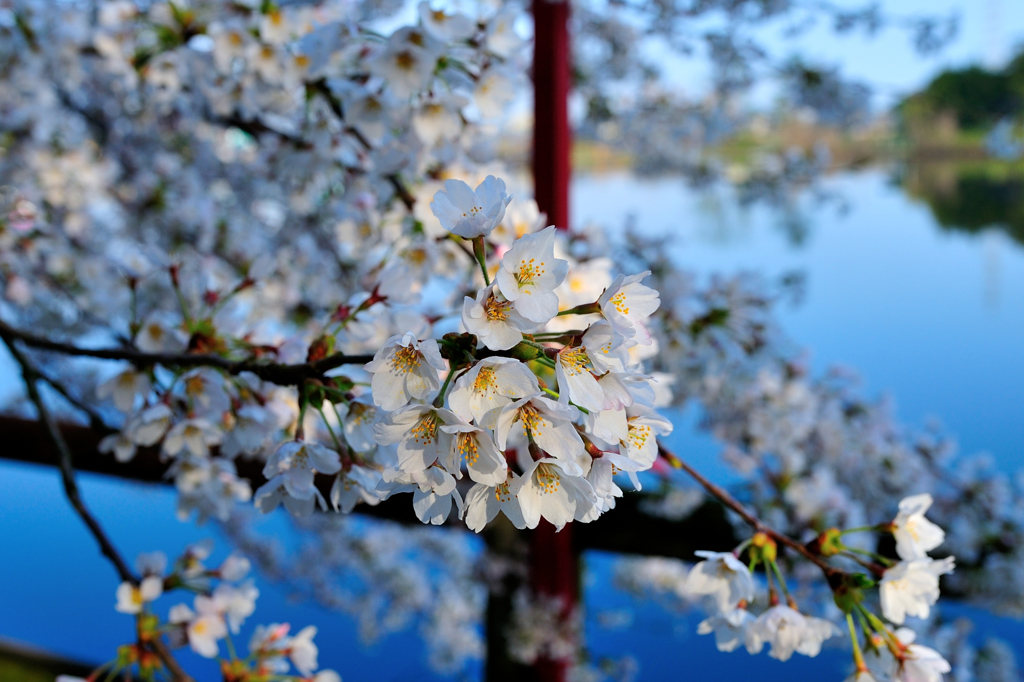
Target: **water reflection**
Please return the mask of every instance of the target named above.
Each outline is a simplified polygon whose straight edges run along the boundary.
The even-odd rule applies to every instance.
[[[977,234],[988,228],[995,228],[1003,231],[1019,244],[1024,244],[1024,172],[1002,162],[981,161],[977,162],[937,162],[910,164],[900,171],[897,180],[909,195],[927,204],[938,226],[943,229]]]

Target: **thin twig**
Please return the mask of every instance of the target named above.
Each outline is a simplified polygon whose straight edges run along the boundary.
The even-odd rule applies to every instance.
[[[176,682],[194,682],[193,678],[187,674],[174,657],[162,639],[155,637],[148,642],[154,653],[159,657],[161,661],[170,673],[172,678]]]
[[[20,366],[29,399],[34,405],[44,426],[48,437],[58,456],[58,461],[65,493],[73,507],[93,535],[100,547],[102,554],[106,556],[114,566],[122,580],[137,585],[138,581],[109,539],[102,528],[83,502],[75,479],[71,453],[51,413],[45,404],[38,390],[36,383],[41,377],[26,357],[7,334],[0,332],[0,334],[13,357]]]
[[[107,423],[96,409],[75,396],[63,385],[63,384],[40,371],[38,368],[34,368],[35,373],[41,380],[45,382],[75,408],[87,415],[91,428],[98,433],[111,433],[117,431]]]
[[[296,364],[275,363],[252,360],[234,361],[218,355],[200,354],[147,353],[128,348],[106,349],[89,349],[57,341],[13,328],[0,320],[0,337],[19,340],[31,347],[72,356],[92,357],[99,359],[128,361],[138,366],[145,366],[157,364],[180,368],[211,366],[233,375],[249,372],[268,382],[280,385],[299,385],[306,379],[322,377],[326,372],[346,364],[365,364],[373,359],[373,355],[349,355],[337,353],[315,362]]]
[[[324,97],[333,113],[344,125],[345,119],[344,112],[340,103],[328,86],[324,78],[313,82],[306,83],[306,87],[312,89]],[[386,176],[399,198],[405,206],[407,210],[412,211],[416,200],[397,173],[393,173]],[[369,140],[356,128],[346,124],[344,132],[354,137],[366,151],[372,151],[373,147]]]
[[[765,533],[778,543],[786,546],[797,552],[820,568],[831,583],[836,578],[842,576],[845,572],[828,563],[824,558],[815,554],[803,544],[778,531],[766,525],[728,492],[705,477],[676,455],[666,448],[663,444],[659,443],[659,452],[674,465],[682,469],[695,480],[710,494],[741,517],[745,522],[757,531]]]
[[[58,463],[66,496],[97,542],[103,555],[112,563],[122,581],[136,585],[140,582],[127,565],[96,519],[84,504],[75,479],[71,452],[57,425],[38,390],[36,381],[45,381],[56,389],[61,390],[57,384],[41,374],[15,344],[14,340],[5,333],[0,332],[0,336],[20,367],[29,399],[34,405],[45,428],[47,436],[58,455]],[[157,637],[149,640],[148,644],[167,669],[175,682],[194,682],[192,677],[185,672],[163,642]],[[65,397],[72,401],[70,396],[62,392]]]

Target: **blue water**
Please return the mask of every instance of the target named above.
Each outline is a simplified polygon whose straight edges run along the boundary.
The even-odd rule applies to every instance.
[[[676,179],[641,181],[621,176],[587,176],[575,182],[573,212],[578,222],[596,218],[615,229],[632,213],[645,231],[675,233],[674,256],[680,264],[701,274],[753,269],[771,276],[799,269],[808,279],[803,304],[780,309],[782,324],[792,338],[813,350],[812,364],[817,371],[840,362],[861,372],[868,394],[891,393],[903,421],[917,425],[932,417],[940,418],[966,451],[988,450],[1007,471],[1023,465],[1024,421],[1017,418],[1016,407],[1024,403],[1024,358],[1019,341],[1024,338],[1024,251],[996,230],[977,236],[939,231],[926,207],[912,202],[881,174],[869,173],[830,181],[851,203],[848,214],[806,204],[807,234],[799,244],[780,226],[778,216],[764,209],[740,210],[732,202],[693,195]],[[132,618],[113,612],[116,576],[64,500],[54,469],[3,463],[0,474],[0,637],[14,638],[81,660],[99,662],[132,637]],[[631,655],[639,661],[641,680],[677,679],[682,669],[690,676],[732,679],[755,672],[760,680],[842,679],[849,661],[845,650],[826,650],[815,660],[798,657],[786,664],[742,653],[719,654],[710,638],[695,635],[696,617],[675,615],[652,603],[638,603],[609,587],[613,556],[593,553],[587,557],[586,605],[589,613],[630,609],[632,619],[626,629],[602,629],[590,618],[586,636],[594,657]],[[414,628],[364,648],[351,619],[310,604],[292,602],[286,590],[258,576],[259,607],[238,640],[244,644],[256,623],[289,621],[295,630],[311,623],[319,627],[320,664],[337,669],[346,680],[441,679],[425,672],[426,651]],[[226,544],[211,527],[200,528],[174,520],[174,492],[166,488],[80,475],[84,496],[127,557],[159,548],[172,556],[190,542],[213,536],[223,557]],[[723,478],[713,442],[690,431],[694,415],[687,415],[675,434],[692,460]],[[977,642],[994,633],[1013,642],[1024,661],[1024,626],[967,610],[958,612],[975,621]],[[214,665],[187,654],[182,659],[200,682],[217,678]],[[176,601],[166,596],[156,605],[162,613]],[[479,666],[469,669],[467,679],[479,678]]]
[[[963,452],[990,452],[1006,471],[1024,466],[1024,421],[1018,417],[1024,398],[1024,250],[996,228],[977,235],[939,230],[927,206],[913,202],[881,172],[868,172],[829,180],[825,186],[842,194],[850,209],[845,213],[804,200],[800,206],[807,223],[806,237],[798,244],[791,239],[778,214],[762,206],[744,210],[726,198],[694,194],[676,177],[642,181],[617,174],[577,179],[572,209],[574,223],[596,222],[620,229],[631,215],[642,233],[675,235],[671,250],[674,261],[700,275],[748,270],[772,276],[798,271],[806,277],[806,294],[800,305],[783,304],[778,316],[788,336],[810,351],[811,365],[818,372],[836,364],[853,368],[863,377],[866,394],[892,397],[902,422],[918,427],[937,419],[958,440]]]

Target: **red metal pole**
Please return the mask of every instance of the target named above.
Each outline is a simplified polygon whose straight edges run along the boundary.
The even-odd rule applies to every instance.
[[[535,197],[541,211],[547,212],[548,222],[560,229],[569,229],[569,183],[571,171],[571,134],[568,117],[568,98],[571,80],[570,40],[568,31],[569,1],[532,0],[535,23],[535,40],[533,74],[535,89],[533,163],[535,183]]]
[[[535,197],[540,210],[547,214],[547,222],[563,230],[569,228],[569,184],[571,169],[571,134],[568,117],[568,98],[571,80],[570,42],[568,29],[569,1],[533,0],[532,8],[535,22],[535,37],[533,75],[535,91],[533,157],[532,161],[535,184]],[[530,559],[530,583],[535,595],[559,598],[564,606],[563,616],[568,617],[576,607],[578,599],[578,559],[572,547],[570,523],[557,533],[552,525],[542,519],[540,526],[532,533]],[[538,679],[544,682],[564,682],[569,662],[541,658],[535,666]]]

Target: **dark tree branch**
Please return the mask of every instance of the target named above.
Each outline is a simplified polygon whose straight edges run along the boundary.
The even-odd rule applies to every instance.
[[[112,349],[88,349],[57,341],[13,328],[0,320],[0,335],[10,344],[10,340],[18,340],[31,347],[41,350],[51,351],[70,356],[90,357],[99,359],[128,361],[138,366],[160,364],[170,367],[185,368],[209,366],[217,368],[233,375],[249,372],[268,382],[285,386],[301,384],[304,380],[322,377],[326,372],[346,364],[365,364],[373,359],[373,355],[349,355],[337,353],[315,362],[292,364],[265,362],[251,359],[236,361],[217,355],[203,354],[147,353],[128,348]]]
[[[99,545],[101,551],[111,562],[122,580],[134,584],[138,584],[138,580],[115,548],[98,522],[84,504],[77,486],[75,479],[71,452],[64,439],[57,424],[42,398],[35,383],[42,378],[24,355],[17,347],[12,338],[0,330],[0,335],[14,358],[20,367],[29,399],[34,404],[40,419],[44,425],[47,437],[57,453],[58,463],[65,492],[72,506],[89,529]]]
[[[776,530],[765,524],[728,492],[705,477],[680,458],[666,448],[663,444],[659,443],[659,452],[674,466],[683,470],[695,480],[712,496],[738,515],[756,531],[764,533],[780,544],[788,547],[819,567],[832,584],[836,578],[841,578],[845,572],[828,563],[824,558],[814,553],[803,544]]]

